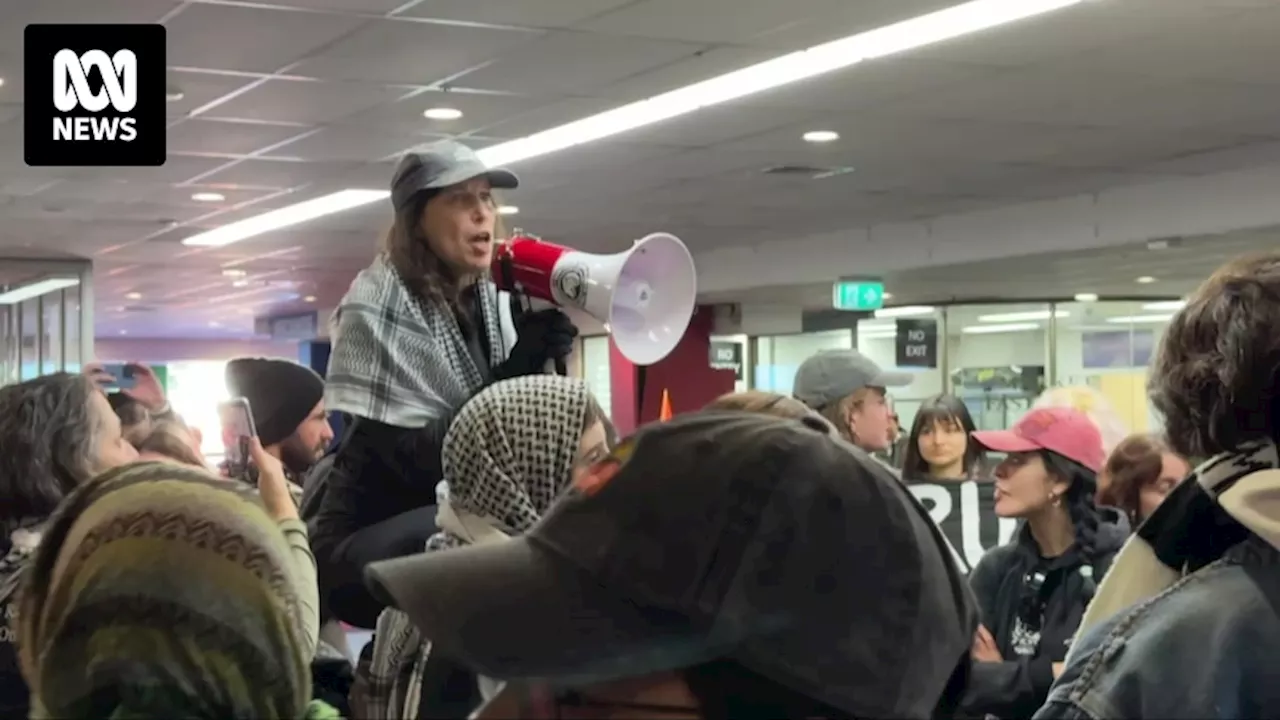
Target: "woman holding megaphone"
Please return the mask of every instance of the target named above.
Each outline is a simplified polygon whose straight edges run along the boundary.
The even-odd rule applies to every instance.
[[[501,230],[494,190],[517,188],[518,178],[508,170],[488,168],[470,148],[448,140],[402,157],[389,188],[396,219],[377,258],[358,275],[334,314],[325,406],[348,417],[347,427],[331,461],[324,461],[310,480],[318,497],[308,521],[328,611],[347,623],[371,629],[382,606],[363,590],[362,575],[366,563],[421,552],[435,527],[436,485],[441,479],[441,442],[456,411],[477,391],[496,380],[543,372],[549,362],[564,361],[578,331],[561,311],[554,309],[512,315],[511,303],[503,299],[488,274]]]

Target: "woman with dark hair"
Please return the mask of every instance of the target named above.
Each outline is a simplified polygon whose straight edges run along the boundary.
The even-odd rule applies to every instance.
[[[120,421],[103,393],[99,392],[91,379],[81,374],[56,373],[0,389],[0,504],[0,718],[24,718],[28,716],[28,690],[18,670],[15,643],[16,592],[24,576],[24,572],[41,541],[47,521],[66,496],[100,472],[134,461],[138,453],[122,434]]]
[[[1130,436],[1117,445],[1108,458],[1099,479],[1098,504],[1117,508],[1127,516],[1132,527],[1136,528],[1153,512],[1178,483],[1190,473],[1191,468],[1185,459],[1175,453],[1157,436],[1146,434],[1136,434]]]
[[[975,425],[967,408],[958,397],[943,394],[924,400],[916,415],[907,440],[902,474],[911,491],[925,506],[955,551],[962,571],[970,572],[989,549],[1002,545],[1011,539],[1017,524],[1016,520],[998,517],[995,511],[995,487],[984,474],[985,455],[981,446],[971,438]]]
[[[977,714],[1004,717],[1030,717],[1044,700],[1094,592],[1128,534],[1128,524],[1118,513],[1095,506],[1096,478],[1104,459],[1101,433],[1086,415],[1070,408],[1047,408],[1030,411],[1009,430],[974,432],[972,439],[987,449],[1007,456],[995,469],[995,512],[1002,517],[1022,519],[1025,523],[1012,542],[987,552],[970,575],[970,585],[979,604],[982,622],[973,647],[974,668],[964,707]]]
[[[968,409],[960,399],[954,395],[942,394],[925,400],[915,415],[906,446],[902,470],[904,478],[915,480],[957,481],[976,477],[982,473],[983,452],[978,443],[969,440],[976,428]]]
[[[360,273],[335,312],[325,396],[326,408],[350,418],[332,464],[311,482],[319,483],[316,516],[308,518],[329,606],[340,619],[360,627],[372,627],[382,606],[363,589],[362,570],[369,562],[420,552],[434,530],[436,487],[441,478],[441,441],[459,407],[479,389],[496,380],[543,372],[548,363],[568,356],[577,330],[563,313],[555,309],[512,315],[509,299],[499,293],[489,276],[495,246],[501,235],[495,190],[517,187],[517,176],[506,170],[488,168],[473,151],[450,140],[404,156],[394,174],[389,191],[396,219],[374,264]]]

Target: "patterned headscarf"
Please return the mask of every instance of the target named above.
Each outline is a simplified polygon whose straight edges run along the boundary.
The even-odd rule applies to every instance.
[[[32,717],[131,720],[150,718],[271,718],[290,719],[336,717],[332,709],[310,702],[311,682],[297,591],[297,572],[284,536],[251,490],[239,490],[201,470],[168,463],[139,463],[111,471],[76,490],[50,522],[29,571],[18,612],[20,661],[31,690]]]
[[[582,380],[555,375],[531,375],[494,383],[462,407],[443,441],[443,474],[448,484],[448,501],[454,510],[490,520],[506,535],[520,534],[530,529],[566,488],[584,429],[584,423],[591,392]],[[443,531],[432,537],[426,549],[438,550],[463,544],[460,538]]]
[[[447,486],[440,499],[454,511],[487,520],[508,536],[528,531],[568,485],[592,396],[584,381],[553,375],[531,375],[498,382],[481,391],[461,408],[444,439],[442,460]],[[402,611],[387,608],[378,618],[373,655],[361,668],[352,694],[353,708],[360,717],[378,720],[416,716],[429,645]],[[429,538],[427,552],[467,545],[464,539],[444,530]]]

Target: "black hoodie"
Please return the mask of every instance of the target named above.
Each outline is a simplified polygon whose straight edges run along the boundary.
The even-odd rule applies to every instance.
[[[1094,565],[1087,567],[1076,545],[1057,558],[1043,559],[1028,527],[1022,527],[1012,542],[987,552],[970,574],[969,583],[978,603],[983,625],[990,631],[1005,662],[974,662],[961,714],[978,716],[1031,717],[1046,699],[1053,680],[1052,665],[1063,660],[1094,591],[1130,532],[1128,522],[1120,513],[1108,508],[1100,508],[1101,516],[1094,543]],[[1033,626],[1023,622],[1023,618],[1040,618],[1038,639]]]

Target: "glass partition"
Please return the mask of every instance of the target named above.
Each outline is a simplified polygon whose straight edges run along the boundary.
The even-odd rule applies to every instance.
[[[10,384],[61,371],[78,372],[85,361],[92,356],[92,334],[83,335],[79,328],[92,325],[92,266],[86,261],[42,261],[0,258],[0,384]]]
[[[855,346],[854,331],[842,329],[822,332],[757,337],[755,343],[753,385],[755,389],[791,395],[794,377],[799,366],[805,359],[821,350],[834,349],[849,349]]]
[[[819,350],[856,347],[883,367],[914,373],[913,384],[890,393],[904,429],[909,427],[922,400],[943,391],[962,397],[979,429],[1005,429],[1017,421],[1048,386],[1087,386],[1102,393],[1130,432],[1159,432],[1162,428],[1148,401],[1146,391],[1147,373],[1164,331],[1180,305],[1179,301],[1108,301],[1088,302],[982,304],[888,309],[858,323],[856,331],[841,330],[789,335],[763,336],[754,339],[755,356],[749,359],[756,388],[790,394],[796,370],[802,361]],[[900,367],[898,327],[899,320],[924,321],[924,327],[937,328],[936,367]],[[928,364],[909,359],[906,364]]]
[[[964,400],[978,429],[1002,429],[1011,426],[1024,414],[1049,381],[1053,327],[1061,318],[1061,311],[1054,312],[1048,303],[1035,304],[994,304],[949,306],[945,310],[946,318],[945,351],[947,374],[946,390]]]
[[[1146,386],[1148,370],[1163,333],[1177,306],[1166,302],[1132,302],[1103,301],[1091,303],[1064,303],[1057,306],[1064,317],[1059,323],[1055,356],[1057,372],[1055,385],[1093,387],[1105,396],[1130,432],[1153,432],[1162,429],[1147,400]]]

